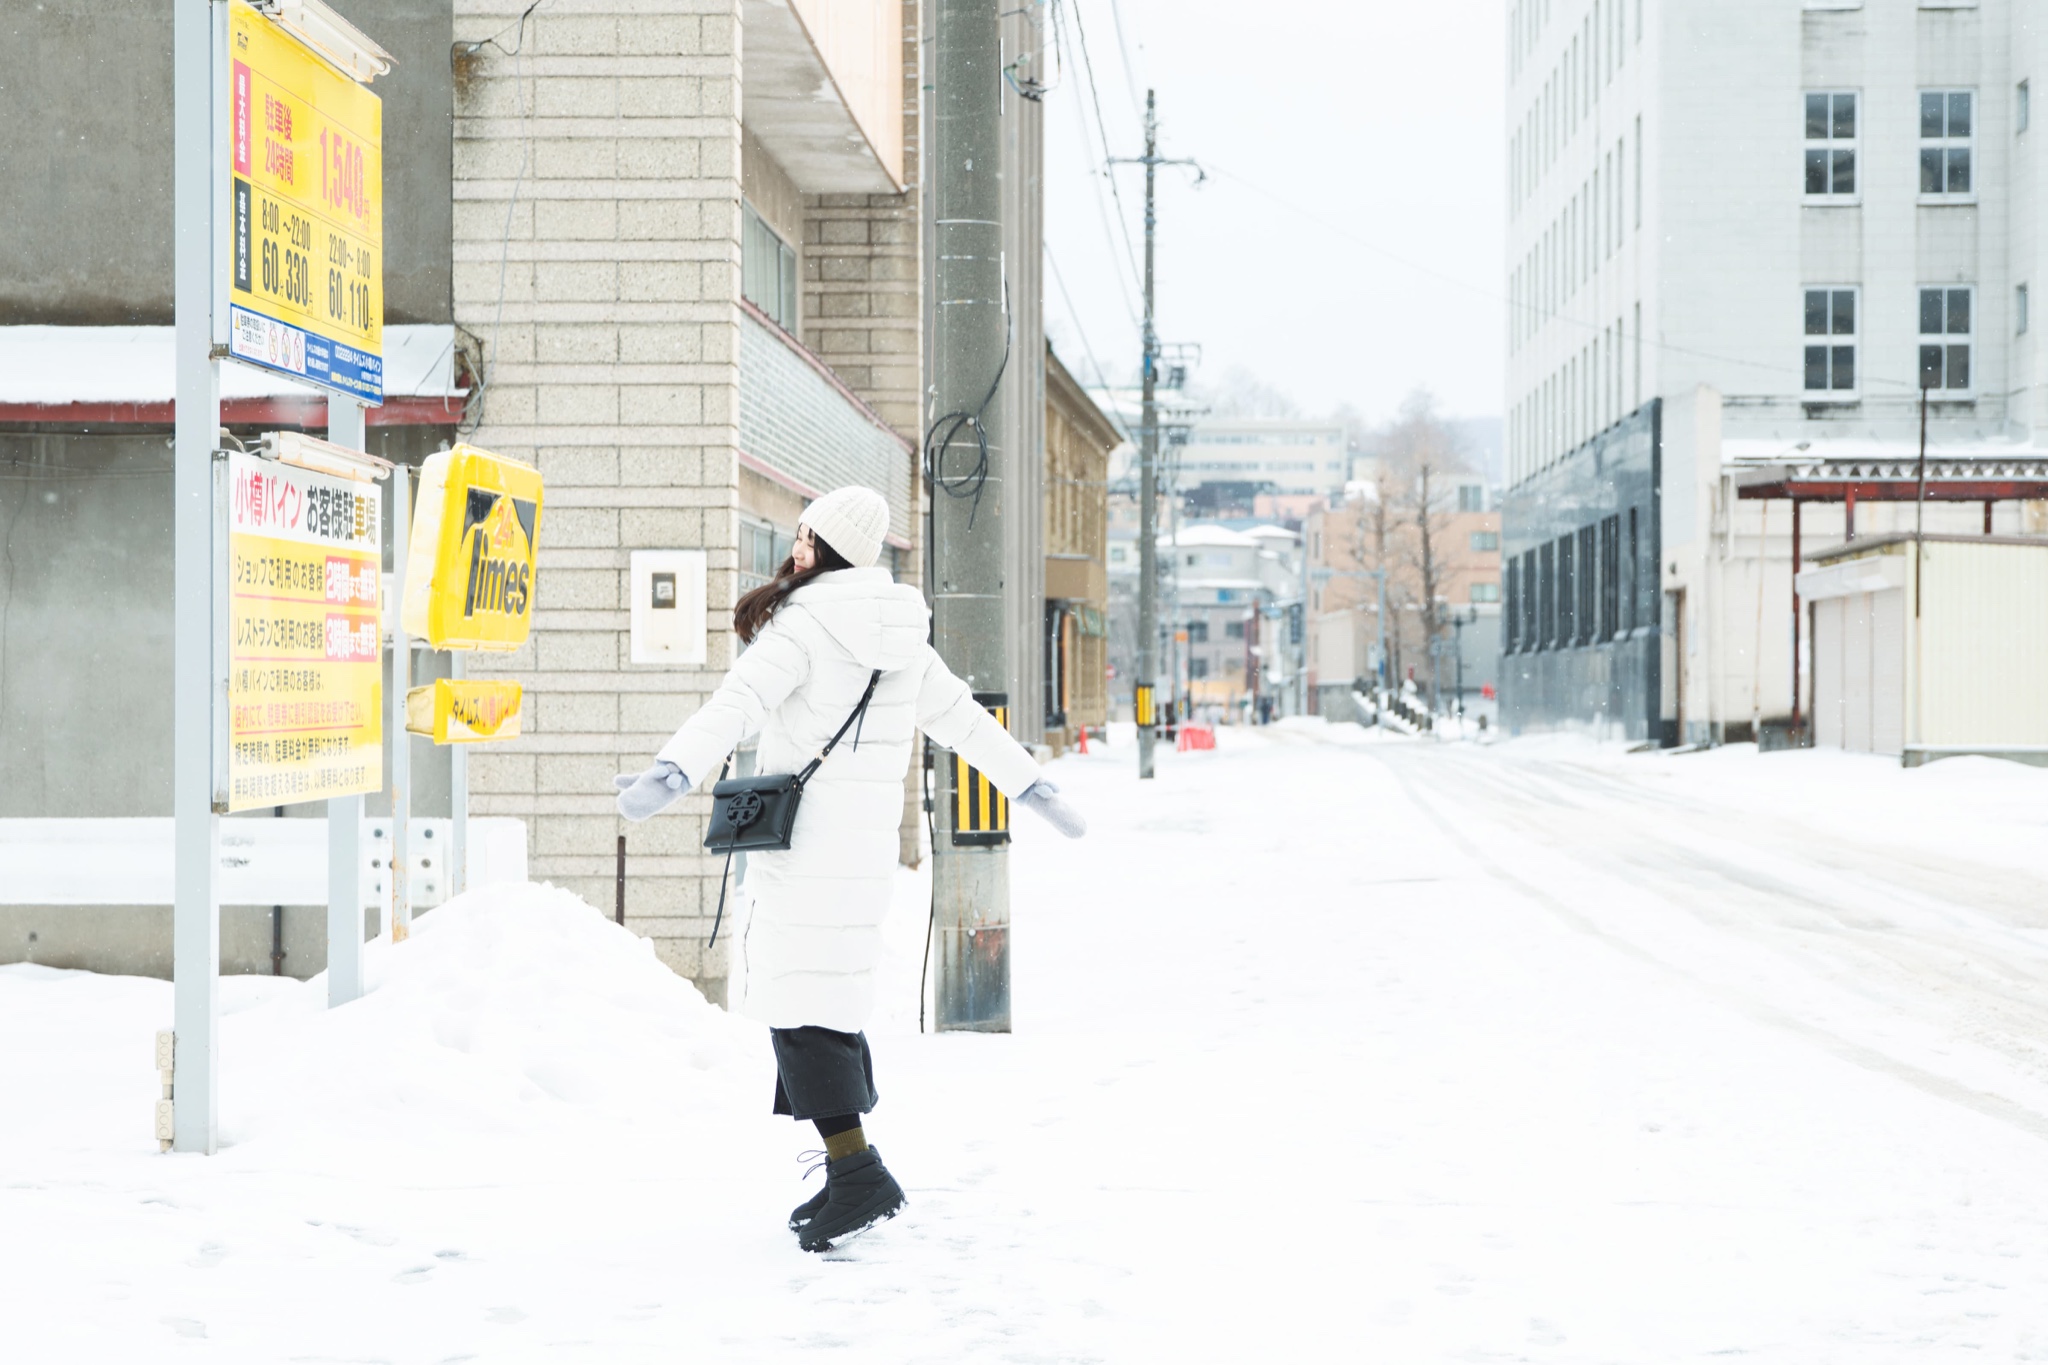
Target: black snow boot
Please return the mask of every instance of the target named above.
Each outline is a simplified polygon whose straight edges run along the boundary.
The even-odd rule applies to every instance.
[[[799,1231],[808,1223],[825,1207],[830,1195],[829,1164],[820,1161],[820,1165],[827,1165],[827,1177],[822,1189],[791,1211],[787,1226],[793,1231]]]
[[[900,1186],[884,1166],[877,1150],[868,1148],[829,1163],[823,1206],[797,1230],[800,1245],[805,1251],[820,1252],[898,1213],[907,1202]]]

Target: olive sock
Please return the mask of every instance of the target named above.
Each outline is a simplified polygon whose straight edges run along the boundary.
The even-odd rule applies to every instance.
[[[867,1144],[858,1114],[814,1120],[829,1159],[835,1161],[867,1149]]]

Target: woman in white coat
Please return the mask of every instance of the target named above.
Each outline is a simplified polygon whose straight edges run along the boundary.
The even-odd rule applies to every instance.
[[[949,670],[929,644],[929,612],[920,593],[876,566],[888,525],[888,504],[874,490],[849,486],[820,497],[804,512],[793,553],[771,582],[741,597],[735,608],[735,629],[747,646],[712,697],[670,740],[647,771],[617,778],[619,811],[628,819],[646,820],[694,788],[714,784],[735,745],[758,732],[757,769],[762,773],[795,772],[819,753],[857,710],[873,679],[873,698],[804,788],[788,850],[749,852],[744,890],[747,912],[732,946],[731,1006],[769,1026],[778,1064],[774,1111],[814,1122],[826,1145],[827,1186],[791,1214],[790,1225],[805,1250],[820,1250],[898,1212],[905,1196],[864,1136],[861,1117],[876,1104],[871,1055],[862,1030],[874,1007],[882,922],[888,906],[914,729],[965,758],[1005,794],[1076,838],[1086,827],[1031,757]]]

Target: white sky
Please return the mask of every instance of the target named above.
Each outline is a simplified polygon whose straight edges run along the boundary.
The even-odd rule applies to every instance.
[[[1503,0],[1429,0],[1429,4],[1314,0],[1055,0],[1063,28],[1064,84],[1046,97],[1046,240],[1073,306],[1048,272],[1046,327],[1063,359],[1087,383],[1095,378],[1081,335],[1113,380],[1136,374],[1140,276],[1116,257],[1141,264],[1143,175],[1139,166],[1116,170],[1132,253],[1116,229],[1077,28],[1084,30],[1111,153],[1142,153],[1142,103],[1147,82],[1159,89],[1162,155],[1200,159],[1211,174],[1198,190],[1185,170],[1160,170],[1157,316],[1163,341],[1200,343],[1208,379],[1241,365],[1317,416],[1346,401],[1376,420],[1390,416],[1408,390],[1427,385],[1449,416],[1490,417],[1502,411],[1505,302],[1500,298],[1504,227]],[[1133,71],[1127,79],[1116,23],[1119,9]]]

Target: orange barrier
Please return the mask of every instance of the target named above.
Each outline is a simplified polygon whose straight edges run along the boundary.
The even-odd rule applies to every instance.
[[[1176,748],[1178,752],[1215,749],[1215,732],[1212,726],[1185,724],[1179,727]]]

